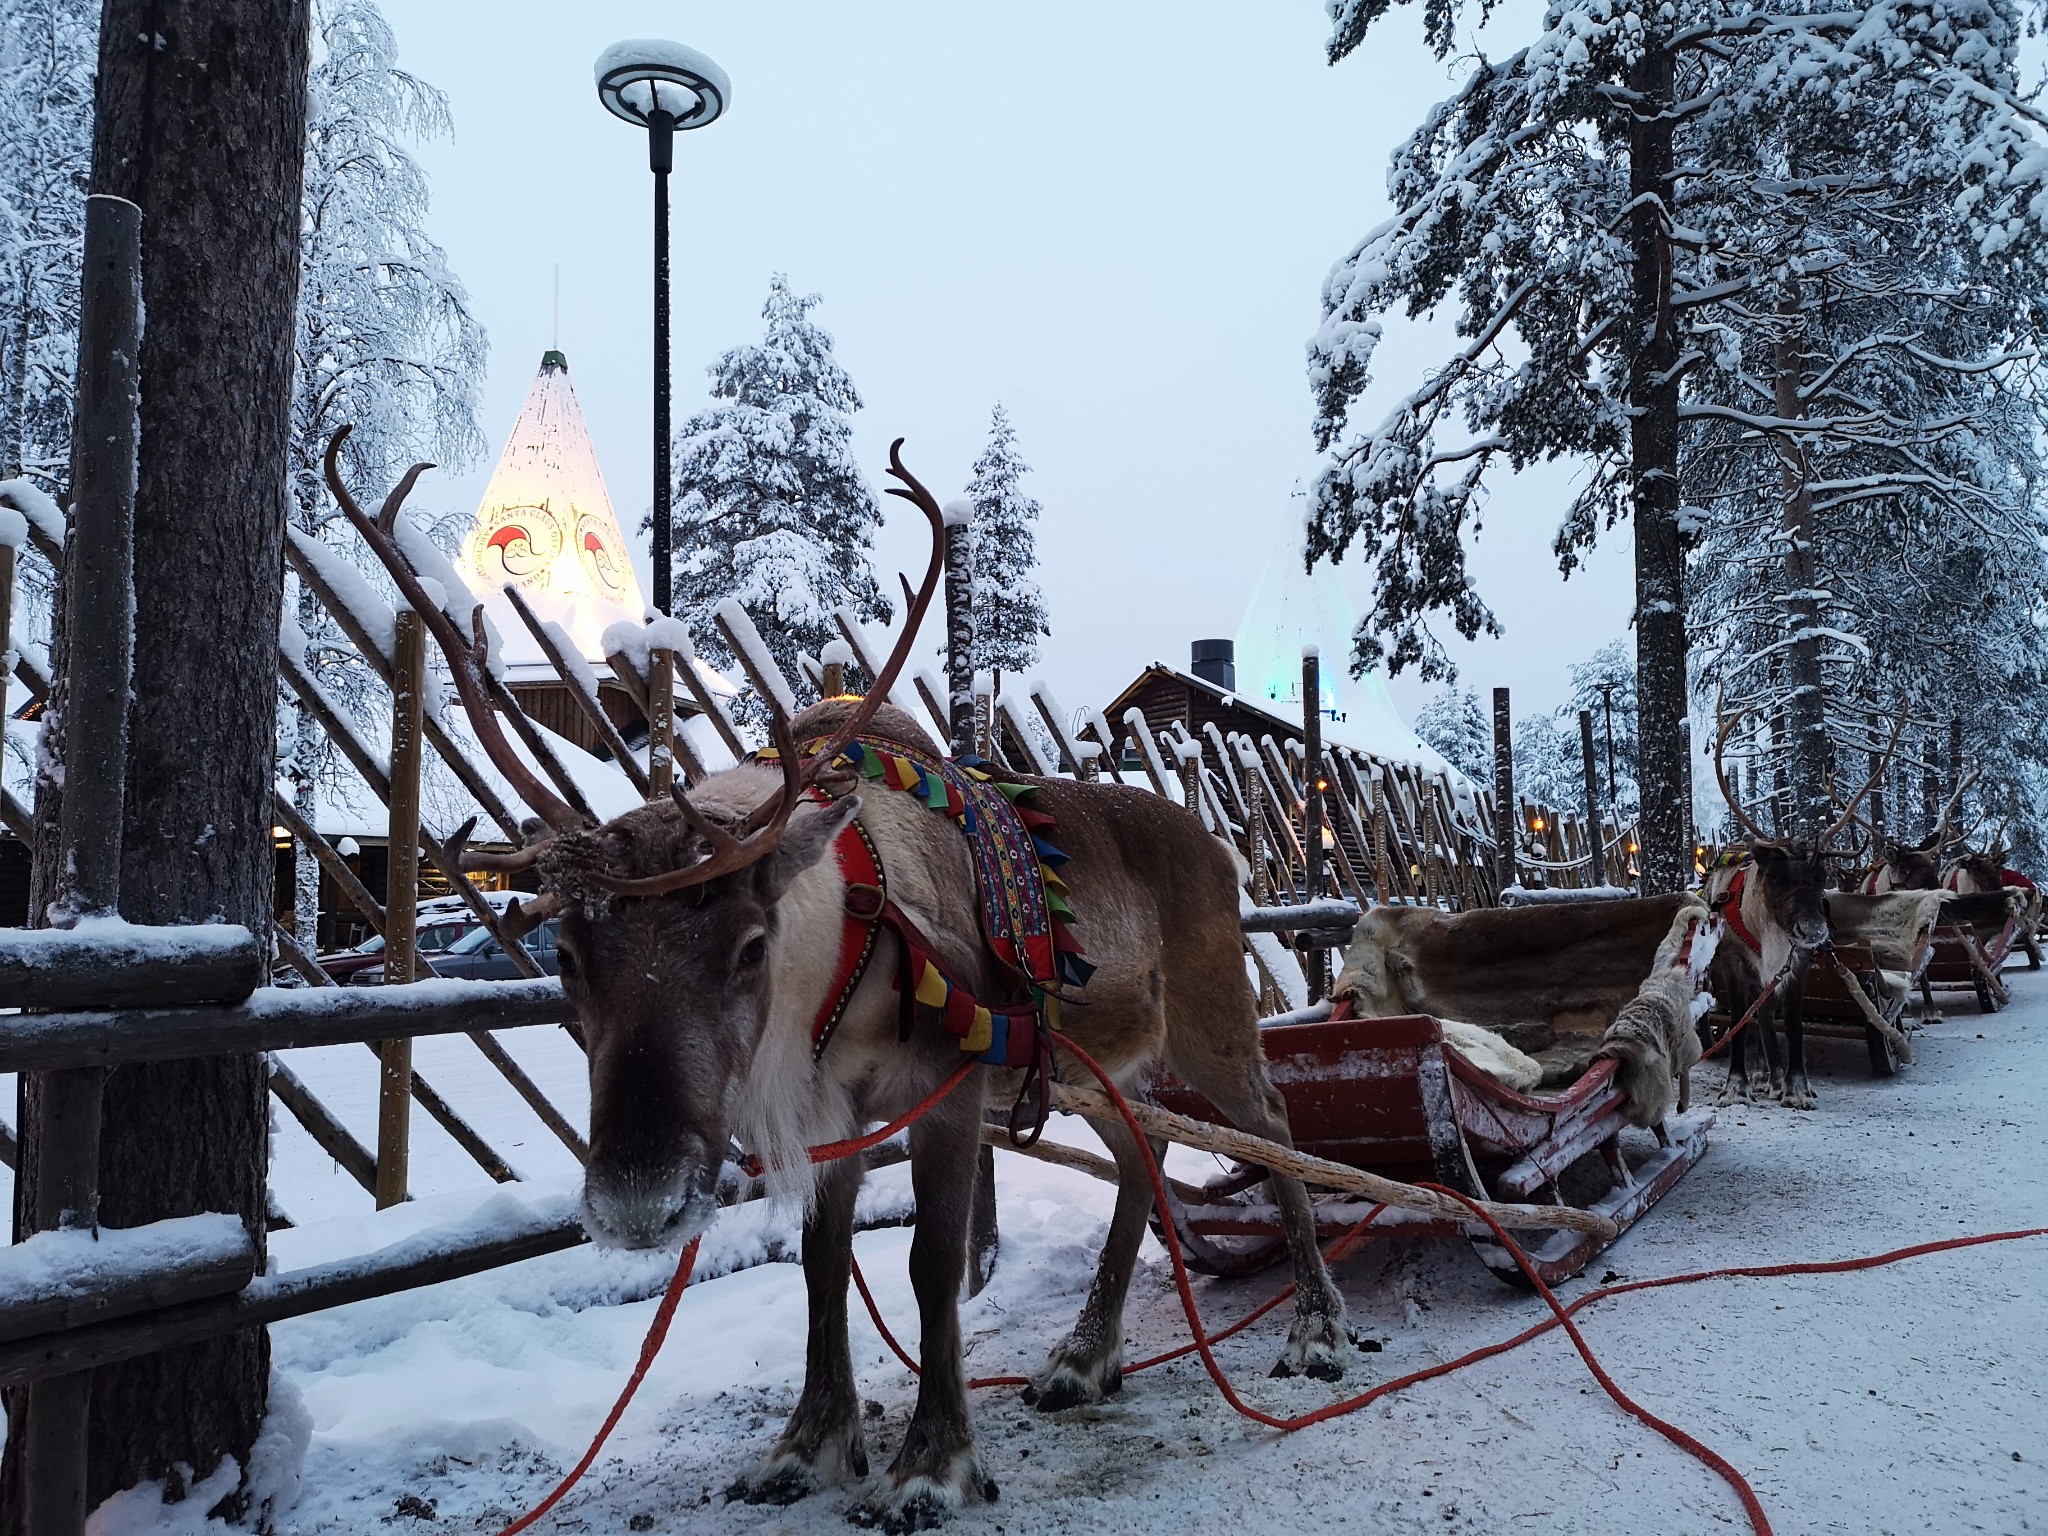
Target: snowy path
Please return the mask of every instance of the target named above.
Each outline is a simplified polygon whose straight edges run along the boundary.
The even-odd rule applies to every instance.
[[[2048,1308],[2039,1279],[2048,1241],[2035,1239],[1841,1277],[1722,1282],[1620,1298],[1584,1314],[1587,1336],[1626,1389],[1730,1458],[1752,1480],[1780,1533],[2048,1530]],[[1044,1419],[1006,1389],[979,1394],[978,1426],[1001,1502],[958,1518],[960,1533],[1089,1530],[1183,1532],[1221,1517],[1243,1531],[1718,1533],[1745,1528],[1736,1498],[1719,1480],[1609,1404],[1556,1334],[1512,1354],[1287,1439],[1231,1414],[1191,1361],[1133,1378],[1111,1406]],[[279,1524],[285,1536],[384,1529],[492,1531],[545,1490],[579,1452],[629,1370],[668,1264],[587,1250],[276,1327],[276,1362],[303,1394],[315,1427],[300,1503]],[[1965,1005],[1918,1040],[1919,1061],[1891,1082],[1868,1078],[1860,1046],[1826,1062],[1814,1115],[1767,1107],[1724,1111],[1711,1152],[1665,1203],[1594,1267],[1630,1279],[1718,1265],[1852,1256],[1951,1234],[2048,1223],[2048,979],[2019,974],[2012,1009],[1982,1020]],[[666,1351],[603,1461],[546,1531],[843,1532],[844,1489],[783,1510],[726,1506],[717,1492],[777,1431],[799,1385],[804,1313],[800,1272],[778,1264],[694,1286],[684,1300]],[[974,1373],[1032,1369],[1077,1311],[1111,1198],[1094,1180],[1002,1157],[1003,1260],[992,1288],[965,1309]],[[1354,1331],[1384,1347],[1361,1355],[1346,1387],[1354,1390],[1513,1332],[1536,1318],[1541,1303],[1499,1286],[1463,1250],[1385,1248],[1342,1267]],[[288,1266],[388,1240],[475,1197],[452,1191],[396,1214],[320,1223],[276,1239]],[[873,1405],[868,1447],[879,1471],[899,1442],[915,1388],[858,1316],[853,1350]],[[1282,1331],[1275,1319],[1219,1351],[1255,1402],[1295,1413],[1330,1399],[1324,1385],[1265,1380]],[[1184,1338],[1163,1254],[1149,1245],[1127,1321],[1134,1356]],[[907,1231],[861,1237],[861,1260],[908,1344],[916,1325],[903,1270]],[[1198,1286],[1212,1327],[1232,1318],[1279,1281]],[[287,1171],[303,1204],[325,1169]],[[339,1075],[371,1084],[364,1052]],[[170,1512],[149,1530],[199,1529]]]

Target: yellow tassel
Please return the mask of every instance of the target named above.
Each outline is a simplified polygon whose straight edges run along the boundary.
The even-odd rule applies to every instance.
[[[1059,1032],[1061,1027],[1060,998],[1054,993],[1042,993],[1044,1014],[1048,1028],[1055,1033]]]
[[[915,996],[917,1002],[927,1007],[940,1008],[945,1005],[948,995],[948,988],[944,979],[934,966],[927,963],[916,987]]]
[[[971,1053],[979,1053],[988,1050],[992,1044],[992,1015],[988,1009],[978,1006],[975,1010],[970,1030],[961,1043],[962,1050]]]

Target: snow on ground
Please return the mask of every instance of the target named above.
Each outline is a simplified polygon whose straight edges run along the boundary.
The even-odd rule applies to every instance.
[[[2017,1532],[2048,1528],[2048,1414],[2039,1389],[2048,1361],[2048,1304],[2039,1281],[2045,1238],[1838,1276],[1713,1282],[1610,1300],[1581,1315],[1587,1338],[1627,1390],[1731,1459],[1753,1482],[1779,1533]],[[1745,1527],[1725,1484],[1607,1402],[1558,1333],[1513,1353],[1287,1438],[1260,1429],[1224,1407],[1193,1360],[1138,1376],[1106,1407],[1041,1417],[1008,1388],[976,1394],[982,1451],[1002,1499],[956,1518],[960,1533],[1236,1529],[1717,1534]],[[580,1249],[454,1283],[288,1322],[273,1329],[275,1362],[313,1420],[299,1503],[278,1522],[283,1536],[385,1529],[492,1533],[548,1490],[580,1453],[630,1370],[670,1261]],[[1980,1019],[1965,1001],[1918,1039],[1916,1062],[1895,1080],[1871,1080],[1860,1045],[1824,1059],[1815,1114],[1759,1106],[1725,1110],[1704,1162],[1564,1295],[1598,1282],[1726,1265],[1854,1256],[1943,1236],[2048,1223],[2040,1150],[2048,1138],[2048,979],[2017,974],[2007,1012]],[[541,1531],[841,1533],[851,1490],[780,1509],[725,1505],[718,1491],[774,1437],[800,1386],[805,1309],[799,1269],[780,1263],[701,1283],[685,1295],[666,1349],[597,1468]],[[999,1155],[1003,1255],[991,1288],[964,1308],[971,1374],[1031,1371],[1077,1312],[1113,1197],[1090,1178]],[[1339,1269],[1361,1352],[1344,1389],[1357,1390],[1514,1332],[1539,1316],[1540,1302],[1501,1286],[1459,1245],[1370,1250]],[[273,1237],[274,1262],[288,1268],[388,1242],[474,1203],[483,1183],[419,1116],[426,1199],[382,1217],[280,1117],[279,1195],[307,1226]],[[420,1042],[421,1071],[453,1092],[521,1171],[561,1180],[567,1158],[461,1040]],[[856,1307],[853,1335],[877,1477],[899,1444],[916,1389]],[[1218,1349],[1226,1367],[1255,1404],[1296,1413],[1331,1399],[1326,1385],[1266,1380],[1285,1326],[1278,1316]],[[294,1052],[294,1064],[365,1137],[374,1111],[374,1063],[367,1051]],[[1148,1243],[1126,1322],[1132,1357],[1185,1338],[1163,1253]],[[917,1322],[904,1273],[908,1231],[862,1235],[857,1251],[892,1325],[913,1349]],[[575,1047],[551,1029],[502,1036],[551,1090],[578,1080]],[[1234,1318],[1284,1277],[1196,1285],[1212,1327]],[[118,1530],[196,1531],[190,1507],[141,1526],[130,1502]]]

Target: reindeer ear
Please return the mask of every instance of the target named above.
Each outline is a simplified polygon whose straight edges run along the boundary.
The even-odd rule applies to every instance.
[[[758,887],[763,900],[771,904],[777,901],[797,875],[823,859],[833,841],[862,808],[858,795],[847,795],[821,807],[806,800],[792,816],[777,848],[756,866]]]

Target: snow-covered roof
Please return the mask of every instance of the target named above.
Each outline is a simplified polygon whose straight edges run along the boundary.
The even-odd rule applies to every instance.
[[[1331,719],[1326,711],[1322,734],[1327,744],[1357,751],[1387,761],[1419,765],[1427,775],[1446,774],[1455,787],[1465,787],[1467,782],[1461,772],[1415,735],[1400,716],[1383,681],[1375,672],[1362,681],[1377,685],[1352,693],[1342,719]],[[1224,704],[1268,718],[1278,730],[1298,738],[1304,728],[1299,713],[1286,713],[1271,700],[1224,688],[1162,661],[1153,661],[1133,684],[1126,688],[1105,712],[1109,719],[1119,718],[1131,696],[1150,676],[1163,675],[1206,693]],[[1298,681],[1293,702],[1298,706]]]
[[[648,610],[561,352],[550,349],[544,358],[482,499],[458,561],[461,577],[485,602],[503,640],[503,660],[514,672],[546,664],[538,644],[502,593],[512,583],[540,619],[560,624],[584,659],[603,665],[602,632],[615,622],[641,623]]]

